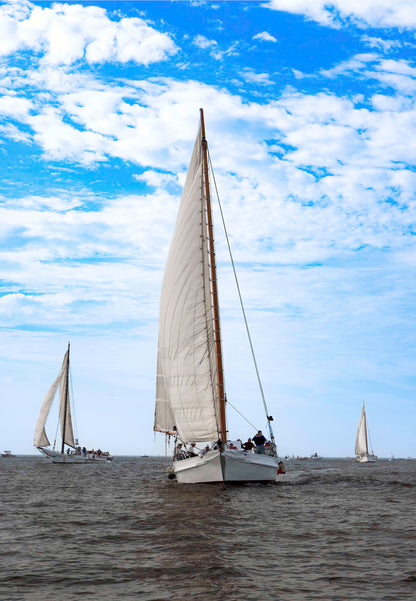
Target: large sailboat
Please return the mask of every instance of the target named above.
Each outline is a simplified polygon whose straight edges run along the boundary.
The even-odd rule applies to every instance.
[[[364,463],[376,462],[377,458],[373,453],[373,451],[371,448],[371,453],[369,452],[368,437],[369,439],[368,432],[366,414],[364,401],[357,431],[355,445],[355,450],[357,462]]]
[[[85,446],[82,449],[74,435],[72,422],[71,407],[69,391],[70,346],[68,343],[68,348],[65,354],[60,372],[48,391],[42,404],[38,420],[35,431],[33,444],[40,452],[54,463],[66,463],[77,464],[93,462],[105,462],[110,461],[114,458],[107,452],[102,452],[100,449],[96,450],[87,450]],[[49,448],[50,444],[45,428],[47,419],[57,392],[59,387],[59,418],[62,442],[60,451],[55,450],[56,439],[54,443],[53,448]]]
[[[244,451],[239,444],[231,444],[227,438],[226,405],[217,282],[208,162],[208,150],[205,134],[204,113],[200,110],[200,125],[185,183],[174,233],[164,274],[160,303],[156,400],[154,430],[175,438],[175,451],[170,476],[180,483],[230,482],[234,483],[275,481],[278,466],[276,447],[265,400],[262,394],[270,436],[267,455]],[[182,452],[181,447],[194,442],[203,453],[190,456]]]

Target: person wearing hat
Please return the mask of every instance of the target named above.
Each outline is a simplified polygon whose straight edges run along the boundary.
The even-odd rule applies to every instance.
[[[182,443],[178,443],[176,449],[176,459],[179,460],[185,459],[188,456],[183,448],[183,447]]]
[[[206,445],[204,449],[201,451],[200,456],[202,457],[206,455],[210,450],[210,449],[209,445]]]
[[[188,456],[191,457],[197,456],[197,454],[196,443],[192,443],[188,446],[187,450]]]

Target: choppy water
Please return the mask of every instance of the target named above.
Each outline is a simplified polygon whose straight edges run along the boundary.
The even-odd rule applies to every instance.
[[[288,473],[278,484],[223,488],[219,485],[179,485],[166,479],[167,460],[163,458],[119,458],[111,465],[51,465],[40,457],[0,459],[0,601],[74,601],[78,600],[203,601],[277,601],[360,601],[416,600],[416,460],[379,461],[376,465],[359,465],[349,460],[287,461]]]

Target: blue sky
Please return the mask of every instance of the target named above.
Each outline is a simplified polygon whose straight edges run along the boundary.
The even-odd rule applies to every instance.
[[[33,433],[42,399],[59,370],[68,340],[72,347],[72,376],[80,441],[121,454],[163,454],[164,438],[153,433],[159,292],[186,171],[197,130],[200,106],[204,107],[209,144],[264,388],[281,454],[352,456],[361,405],[365,399],[374,451],[381,456],[416,456],[415,265],[416,114],[415,13],[413,0],[332,0],[266,0],[262,2],[4,2],[0,4],[0,242],[1,408],[0,445],[19,453],[31,453]],[[265,428],[262,407],[223,241],[218,228],[218,252],[227,395],[255,427]],[[230,435],[243,438],[253,434],[253,428],[229,409]]]

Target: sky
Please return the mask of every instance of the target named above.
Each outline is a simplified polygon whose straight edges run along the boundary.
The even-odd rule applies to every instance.
[[[0,3],[0,385],[1,395],[0,446],[19,454],[34,454],[33,434],[42,400],[59,371],[67,345],[71,342],[71,370],[78,436],[82,444],[121,455],[165,454],[165,436],[153,433],[159,298],[164,268],[188,165],[199,124],[199,107],[204,108],[208,142],[261,379],[280,455],[353,456],[356,428],[365,400],[372,447],[379,457],[416,457],[416,319],[415,315],[416,153],[416,14],[413,0],[314,0],[114,2],[34,2],[14,0]],[[230,437],[245,439],[267,425],[217,211],[215,220],[225,372]],[[52,414],[47,430],[53,441],[56,425]]]

